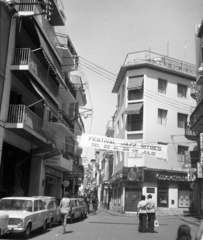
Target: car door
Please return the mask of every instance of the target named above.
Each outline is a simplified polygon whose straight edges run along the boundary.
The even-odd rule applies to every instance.
[[[76,216],[77,219],[80,215],[80,208],[78,200],[75,200]]]
[[[35,200],[34,203],[34,212],[32,220],[32,228],[33,230],[38,228],[39,227],[39,223],[38,208],[38,200]]]
[[[44,223],[46,216],[46,211],[43,204],[42,200],[39,200],[38,203],[38,211],[39,223],[39,227],[43,226],[44,224]]]

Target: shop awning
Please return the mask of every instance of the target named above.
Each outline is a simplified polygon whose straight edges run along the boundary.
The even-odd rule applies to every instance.
[[[141,89],[143,84],[143,76],[139,76],[141,77],[129,77],[128,85],[127,87],[128,91],[130,88],[131,90],[134,89]]]
[[[128,104],[128,106],[125,110],[125,114],[140,114],[140,112],[143,106],[143,103],[135,103],[133,104]]]
[[[46,95],[42,93],[42,92],[30,78],[29,78],[31,86],[32,86],[34,91],[38,94],[40,98],[44,100],[45,104],[54,114],[58,115],[58,104],[57,102],[55,106],[53,103],[47,98],[49,97],[44,96]]]
[[[67,88],[67,87],[64,82],[62,77],[61,76],[61,67],[59,62],[58,62],[51,49],[45,41],[45,40],[40,32],[40,31],[35,25],[35,28],[37,32],[39,39],[42,50],[45,58],[55,74],[56,74],[56,77],[60,84]]]

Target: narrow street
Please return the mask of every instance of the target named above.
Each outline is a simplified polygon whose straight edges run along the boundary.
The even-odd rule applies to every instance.
[[[57,239],[61,240],[65,239],[72,240],[150,240],[175,240],[178,227],[182,224],[187,224],[191,226],[192,239],[194,239],[195,234],[197,230],[197,226],[187,223],[181,220],[180,217],[161,217],[157,220],[159,220],[160,226],[154,230],[157,232],[153,234],[147,233],[138,233],[137,229],[138,227],[138,217],[114,216],[110,213],[104,212],[103,210],[99,210],[96,214],[90,214],[88,218],[80,222],[77,221],[72,224],[67,224],[67,229],[68,233],[64,235],[62,233],[62,226],[55,225],[52,229],[47,230],[46,233],[42,234],[38,231],[32,232],[30,239],[37,240],[48,240]],[[11,235],[6,235],[0,239],[20,239],[19,236]]]

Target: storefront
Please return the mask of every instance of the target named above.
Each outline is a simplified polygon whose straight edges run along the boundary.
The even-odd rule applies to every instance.
[[[123,213],[128,212],[134,212],[134,214],[137,210],[137,205],[140,200],[141,194],[142,196],[143,176],[143,168],[141,167],[133,167],[135,168],[129,167],[123,167],[122,170],[117,173],[110,179],[110,183],[112,186],[112,192],[110,208],[111,209],[117,212]]]
[[[145,169],[144,171],[144,175],[143,194],[147,195],[150,193],[155,201],[158,208],[161,209],[171,209],[175,210],[179,209],[179,212],[191,212],[194,207],[194,201],[192,185],[190,185],[195,183],[188,180],[187,172],[169,171],[165,170]]]

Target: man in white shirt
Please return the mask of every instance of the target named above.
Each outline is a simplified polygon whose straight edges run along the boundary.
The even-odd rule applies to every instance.
[[[146,232],[147,215],[147,207],[148,203],[145,200],[145,195],[142,195],[141,197],[141,201],[139,201],[137,208],[137,212],[139,215],[139,226],[138,231],[141,232]]]
[[[155,209],[155,203],[153,199],[152,201],[152,196],[150,193],[147,197],[148,201],[147,199],[148,206],[147,204],[147,208],[148,224],[148,232],[154,233],[154,223],[156,210]]]

